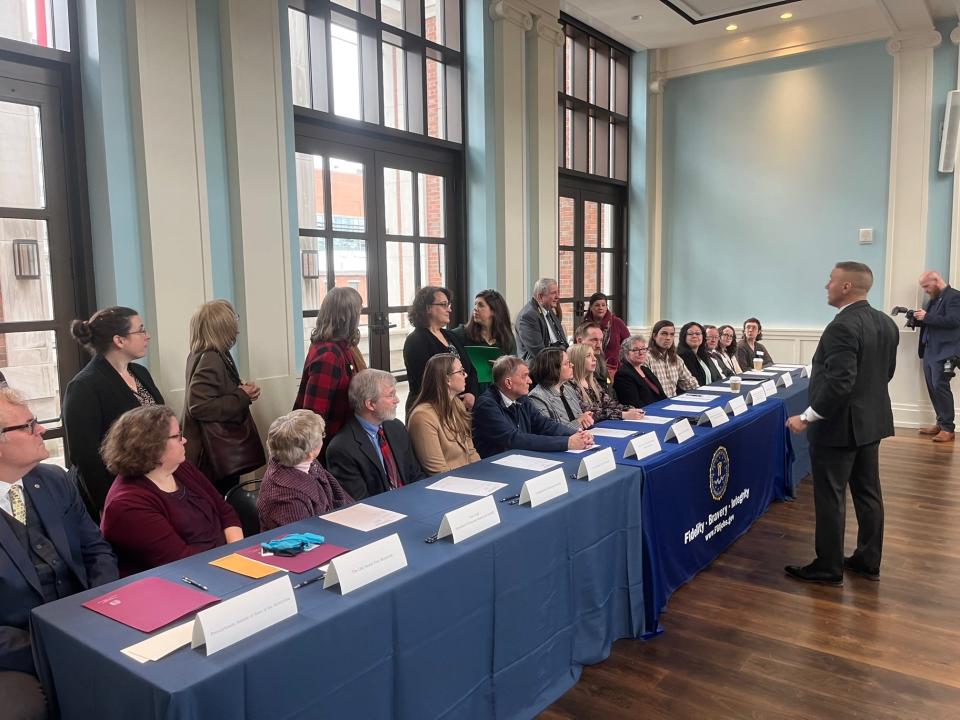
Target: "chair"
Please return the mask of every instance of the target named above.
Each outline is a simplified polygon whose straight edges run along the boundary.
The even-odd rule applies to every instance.
[[[482,386],[492,383],[492,365],[495,360],[505,353],[501,348],[494,346],[483,346],[467,345],[465,349],[477,373],[478,381]]]
[[[225,499],[235,510],[239,516],[245,537],[257,534],[261,531],[257,509],[257,499],[259,494],[260,480],[247,480],[233,487],[227,492]]]

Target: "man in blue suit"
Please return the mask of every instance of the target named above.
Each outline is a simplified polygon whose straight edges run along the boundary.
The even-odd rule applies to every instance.
[[[920,285],[929,298],[923,309],[916,311],[915,317],[920,323],[919,355],[923,362],[924,374],[928,391],[937,419],[936,425],[919,429],[920,434],[931,436],[934,442],[952,442],[955,437],[955,422],[954,399],[950,384],[956,363],[951,363],[951,368],[945,371],[945,362],[960,356],[960,291],[949,286],[936,271],[925,271],[920,278]]]
[[[116,579],[118,574],[115,556],[86,511],[76,486],[60,467],[39,464],[49,456],[43,441],[44,429],[14,389],[3,387],[0,391],[0,545],[0,662],[0,716],[22,720],[46,717],[46,705],[35,671],[28,623],[31,610],[37,606]]]
[[[584,449],[593,445],[592,435],[585,431],[576,431],[541,414],[530,402],[527,397],[531,383],[528,366],[517,356],[500,356],[492,367],[493,384],[477,399],[473,411],[473,440],[478,454],[485,458],[508,450],[563,451],[570,449]]]

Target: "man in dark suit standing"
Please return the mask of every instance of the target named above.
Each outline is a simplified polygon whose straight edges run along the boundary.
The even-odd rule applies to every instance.
[[[396,391],[396,380],[390,372],[366,368],[352,377],[347,394],[355,414],[330,442],[326,457],[328,470],[353,499],[358,500],[407,485],[426,477],[412,448],[408,433],[403,423],[395,419],[395,411],[399,401]]]
[[[960,355],[960,292],[949,286],[936,271],[925,271],[918,281],[929,299],[924,308],[915,312],[915,319],[920,321],[919,355],[923,362],[924,375],[928,391],[937,419],[936,425],[919,429],[919,434],[931,436],[934,442],[953,442],[955,437],[955,420],[954,399],[950,384],[953,375],[944,371],[945,362]]]
[[[559,295],[558,283],[550,278],[541,278],[535,285],[532,299],[518,313],[515,324],[515,331],[517,342],[517,354],[528,365],[545,347],[568,347],[568,342],[559,317],[556,313]]]
[[[28,621],[33,607],[118,579],[116,557],[87,512],[74,482],[57,466],[39,464],[49,456],[43,441],[44,428],[16,392],[8,388],[0,388],[0,548],[0,684],[0,713],[4,718],[33,719],[46,717],[45,701],[35,674]]]
[[[826,286],[828,303],[839,311],[823,332],[814,356],[809,388],[809,406],[802,414],[788,418],[787,424],[793,432],[807,431],[810,443],[816,520],[816,559],[807,566],[786,566],[787,575],[802,581],[841,587],[845,568],[872,580],[879,580],[883,534],[883,507],[879,476],[879,441],[894,434],[893,419],[888,387],[895,370],[899,330],[887,315],[871,307],[865,298],[874,280],[870,267],[858,262],[840,262],[835,267]],[[844,559],[845,488],[849,484],[859,526],[856,551]]]

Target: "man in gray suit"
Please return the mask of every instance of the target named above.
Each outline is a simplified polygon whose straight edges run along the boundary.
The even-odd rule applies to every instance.
[[[894,375],[899,331],[889,316],[871,307],[865,299],[874,279],[870,267],[858,262],[839,262],[835,267],[826,286],[829,304],[839,311],[823,332],[813,359],[809,388],[809,406],[802,414],[790,417],[786,423],[793,432],[808,432],[813,477],[816,527],[816,559],[807,566],[786,566],[785,571],[792,579],[841,587],[845,569],[874,581],[879,580],[884,516],[879,474],[879,441],[895,433],[888,384]],[[843,557],[846,491],[849,484],[858,523],[857,549],[850,557]]]
[[[948,285],[936,271],[925,271],[918,281],[929,299],[924,308],[915,312],[915,319],[920,321],[919,355],[923,362],[924,375],[928,391],[937,419],[936,425],[919,429],[920,435],[929,435],[934,442],[953,442],[955,437],[955,414],[953,394],[950,385],[955,364],[951,362],[951,370],[945,370],[945,363],[960,356],[960,292]]]
[[[515,329],[517,340],[517,353],[528,365],[544,347],[558,347],[566,349],[569,345],[556,310],[558,305],[559,291],[557,282],[550,278],[542,278],[535,283],[533,299],[523,307],[516,318]]]

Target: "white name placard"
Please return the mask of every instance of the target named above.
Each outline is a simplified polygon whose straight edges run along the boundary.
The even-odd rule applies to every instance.
[[[638,461],[660,452],[662,448],[655,432],[649,432],[632,439],[625,448],[623,458],[635,457]]]
[[[558,468],[524,482],[518,503],[523,504],[529,503],[531,508],[539,505],[568,492],[568,488],[562,468]]]
[[[582,457],[577,473],[577,479],[585,479],[591,481],[615,469],[616,467],[614,454],[611,447],[606,447],[601,450]]]
[[[744,398],[742,396],[738,396],[731,399],[724,408],[726,413],[731,413],[734,417],[747,412],[747,405]]]
[[[803,367],[801,371],[801,377],[810,377],[812,373],[812,364]]]
[[[779,376],[776,384],[785,388],[792,386],[793,382],[791,374],[787,372]]]
[[[714,407],[704,412],[698,420],[698,425],[704,425],[708,424],[712,427],[717,427],[730,421],[723,407]]]
[[[751,390],[748,396],[750,404],[757,405],[765,402],[766,398],[766,394],[762,386]]]
[[[775,380],[769,380],[762,383],[761,387],[764,391],[766,397],[769,397],[773,395],[777,394],[777,389]]]
[[[361,587],[407,566],[407,560],[398,534],[391,535],[337,557],[330,561],[324,580],[324,588],[340,585],[341,594],[346,594]],[[488,496],[485,500],[493,502],[492,497]]]
[[[688,419],[685,418],[671,425],[665,436],[665,441],[675,440],[679,445],[694,436],[694,432],[690,424]]]
[[[448,512],[444,516],[437,534],[438,539],[451,536],[454,544],[462,541],[500,523],[500,518],[494,496],[488,495],[482,499]]]
[[[205,644],[208,656],[298,613],[298,609],[289,575],[281,577],[202,611],[197,614],[193,627],[191,647],[196,648]]]

